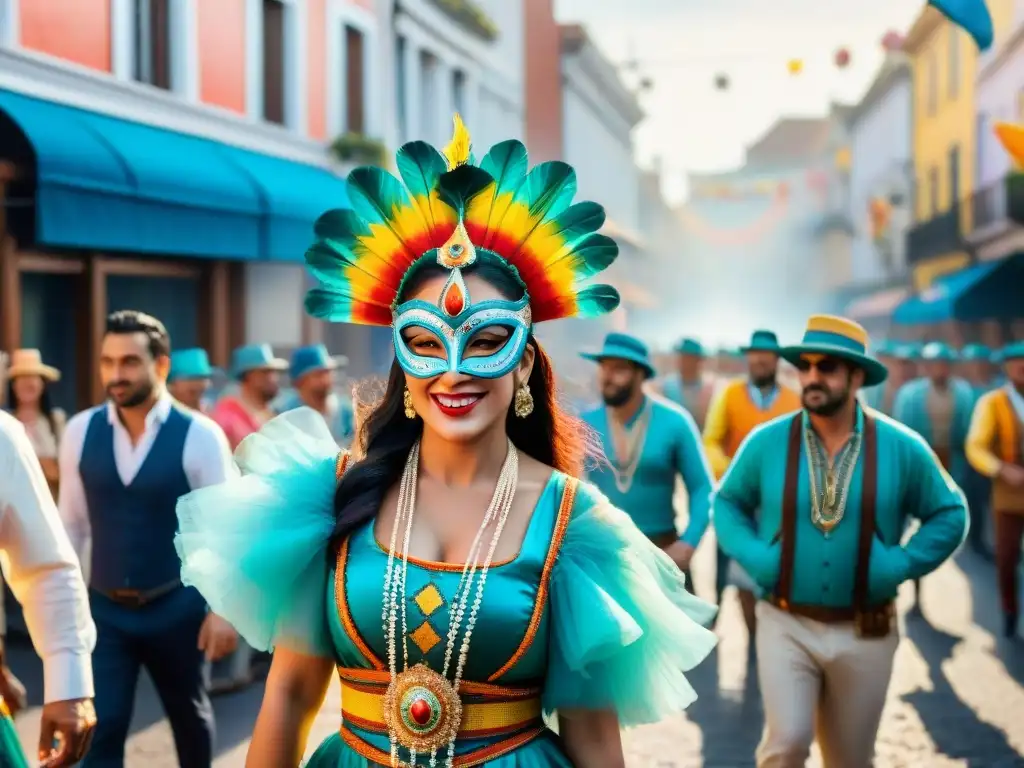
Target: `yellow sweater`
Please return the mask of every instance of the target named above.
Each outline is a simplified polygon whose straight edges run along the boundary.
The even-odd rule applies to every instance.
[[[707,412],[703,437],[710,464],[717,478],[722,478],[731,460],[748,434],[758,426],[778,417],[801,409],[800,396],[791,389],[781,386],[769,409],[763,410],[751,399],[747,379],[736,379],[725,386],[713,400]]]
[[[965,445],[966,458],[976,471],[993,479],[993,509],[997,512],[1010,512],[1024,515],[1024,490],[1010,486],[997,478],[1003,463],[1024,464],[1024,430],[1014,409],[1008,392],[1002,388],[983,394],[976,403]]]

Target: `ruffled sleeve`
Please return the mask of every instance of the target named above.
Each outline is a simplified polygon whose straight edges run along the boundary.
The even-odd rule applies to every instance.
[[[615,711],[623,727],[651,723],[686,708],[697,696],[684,674],[698,664],[715,648],[717,637],[707,628],[717,609],[686,591],[684,577],[676,565],[638,530],[632,520],[591,487],[581,483],[574,511],[551,577],[550,607],[551,625],[549,660],[543,704],[546,711],[574,708]]]
[[[179,532],[174,540],[182,565],[182,582],[197,588],[213,611],[230,622],[253,648],[264,651],[280,645],[309,655],[333,656],[325,608],[329,569],[327,551],[334,524],[333,505],[339,456],[338,447],[322,417],[312,409],[302,408],[279,415],[239,445],[234,456],[242,474],[221,484],[193,491],[177,501]]]

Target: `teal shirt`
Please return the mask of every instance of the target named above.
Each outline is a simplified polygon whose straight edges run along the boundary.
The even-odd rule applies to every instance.
[[[673,374],[663,379],[662,392],[667,399],[688,410],[691,414],[696,410],[699,398],[705,385],[703,379],[699,378],[685,383],[678,374]]]
[[[921,577],[941,565],[962,543],[968,527],[967,507],[961,491],[941,467],[922,438],[885,415],[877,414],[878,486],[876,500],[876,535],[871,552],[869,574],[869,599],[874,605],[893,600],[902,581]],[[800,414],[782,416],[755,429],[742,444],[714,497],[713,514],[719,545],[745,569],[764,592],[772,591],[779,577],[781,546],[779,542],[790,423],[792,418],[807,418]],[[808,458],[801,442],[791,603],[844,608],[851,607],[858,549],[864,455],[862,451],[853,472],[843,521],[827,535],[812,523]],[[899,544],[910,516],[921,520],[920,527],[905,545]],[[857,429],[863,428],[863,411],[858,408]]]
[[[680,539],[694,548],[698,545],[709,523],[713,477],[695,421],[686,410],[663,398],[647,395],[652,411],[646,437],[632,484],[624,494],[617,488],[613,469],[603,462],[588,472],[588,477],[614,505],[627,513],[645,535],[654,536],[676,531],[675,514],[673,504],[677,477],[681,476],[689,497],[689,522]],[[599,435],[606,456],[614,456],[613,442],[606,409],[602,406],[585,412],[581,416]]]
[[[948,383],[952,393],[954,409],[950,434],[951,470],[955,478],[962,479],[963,473],[968,467],[964,451],[964,447],[976,399],[973,387],[965,380],[953,377]],[[893,418],[921,435],[930,446],[932,443],[932,427],[927,405],[927,398],[932,386],[928,378],[917,378],[899,388],[894,401]]]

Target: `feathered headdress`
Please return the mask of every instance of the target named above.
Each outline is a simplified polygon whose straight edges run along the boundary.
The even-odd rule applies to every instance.
[[[534,322],[575,316],[590,317],[610,312],[619,305],[619,293],[609,285],[582,286],[582,282],[609,267],[619,252],[613,239],[597,233],[606,219],[602,207],[592,202],[571,203],[577,187],[574,169],[562,161],[545,162],[528,171],[526,147],[513,139],[494,146],[477,165],[471,152],[470,134],[457,114],[453,139],[442,153],[421,140],[404,145],[396,155],[401,181],[379,167],[358,167],[348,175],[351,210],[329,210],[315,224],[316,241],[305,254],[308,267],[322,285],[310,291],[305,304],[310,315],[330,321],[382,326],[390,326],[403,283],[414,266],[431,259],[453,270],[454,276],[479,258],[500,260],[525,287]],[[454,315],[461,311],[456,289],[445,289],[446,313]]]

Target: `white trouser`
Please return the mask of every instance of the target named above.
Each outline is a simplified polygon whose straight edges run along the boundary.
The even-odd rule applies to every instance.
[[[895,653],[899,640],[895,617],[888,637],[873,639],[857,637],[852,623],[826,624],[784,612],[763,600],[756,607],[757,622],[756,637],[758,675],[765,713],[765,729],[756,754],[758,768],[804,768],[816,735],[826,768],[871,768],[877,732],[885,702]]]

